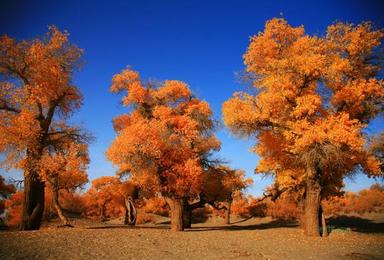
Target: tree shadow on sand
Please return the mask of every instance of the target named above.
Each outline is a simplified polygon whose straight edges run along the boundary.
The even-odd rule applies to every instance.
[[[342,216],[337,216],[329,218],[327,221],[327,223],[330,228],[331,232],[337,229],[349,229],[356,232],[367,233],[384,233],[384,223],[377,223],[367,219],[355,216],[351,216],[341,215]]]
[[[364,218],[353,216],[339,216],[328,218],[327,223],[330,232],[334,232],[337,230],[350,230],[355,232],[366,233],[384,233],[384,223],[378,223]],[[225,226],[216,226],[208,227],[201,226],[193,227],[187,231],[197,232],[202,231],[208,231],[223,230],[229,231],[252,230],[260,230],[278,228],[298,228],[299,224],[295,221],[274,220],[265,223],[245,225],[247,224],[237,225],[235,224],[242,223],[242,221],[236,222],[231,225]]]
[[[330,232],[335,232],[338,230],[349,230],[364,233],[384,233],[384,223],[377,223],[360,217],[343,215],[341,216],[332,217],[327,219],[327,224]],[[295,221],[278,220],[255,224],[247,224],[242,221],[235,222],[229,225],[206,226],[202,225],[193,225],[191,229],[186,229],[187,232],[194,232],[215,231],[220,230],[225,231],[260,230],[279,228],[298,228],[299,224]],[[148,225],[143,225],[129,226],[121,224],[109,224],[97,226],[90,226],[85,229],[165,229],[170,229],[170,221],[168,220],[156,224]]]
[[[191,226],[193,227],[185,231],[192,232],[221,230],[225,231],[248,230],[258,230],[274,228],[286,227],[293,228],[298,226],[296,222],[289,222],[281,220],[274,220],[269,222],[257,224],[245,225],[236,225],[237,222],[233,224],[229,225],[211,226]],[[166,221],[158,223],[151,225],[143,225],[129,226],[122,224],[109,224],[94,226],[89,226],[84,229],[170,229],[170,221]]]
[[[272,220],[272,221],[264,223],[257,224],[243,225],[236,225],[236,223],[230,225],[224,226],[211,226],[203,227],[205,226],[197,227],[192,227],[191,229],[187,229],[187,231],[195,232],[204,231],[213,231],[217,230],[230,231],[253,230],[260,230],[278,228],[295,228],[298,226],[297,222],[293,221],[276,220]]]
[[[170,227],[168,226],[146,226],[140,225],[132,226],[121,224],[120,225],[116,224],[106,224],[108,225],[93,226],[85,227],[85,229],[170,229]]]

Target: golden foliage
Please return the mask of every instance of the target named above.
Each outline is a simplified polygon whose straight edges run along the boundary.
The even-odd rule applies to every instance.
[[[130,198],[134,200],[138,198],[138,191],[136,185],[129,181],[121,181],[118,177],[114,176],[104,176],[93,180],[92,185],[82,197],[84,205],[84,210],[83,215],[88,217],[94,219],[100,218],[102,220],[106,220],[102,218],[114,217],[118,217],[123,215],[125,209],[126,203],[126,199]]]
[[[128,68],[113,77],[111,89],[112,92],[126,91],[127,95],[123,99],[123,105],[133,107],[131,112],[114,119],[114,125],[117,135],[107,152],[107,156],[119,169],[120,174],[130,173],[133,181],[145,189],[160,192],[165,196],[175,197],[196,196],[201,188],[203,170],[201,161],[210,151],[219,149],[220,144],[212,132],[214,124],[211,118],[212,113],[207,103],[192,96],[186,83],[175,80],[168,80],[156,86],[152,84],[143,84],[137,72]]]
[[[17,191],[19,192],[14,193],[9,199],[5,201],[5,207],[7,211],[6,225],[10,226],[17,226],[20,224],[22,215],[21,216],[22,210],[22,204],[24,199],[24,195],[22,191]]]
[[[199,197],[210,204],[219,204],[219,203],[232,201],[237,194],[242,192],[253,183],[253,179],[246,179],[244,171],[240,170],[235,170],[223,165],[220,165],[215,167],[211,167],[206,171],[204,173],[202,188],[200,195],[199,193]]]
[[[145,200],[142,209],[145,213],[150,213],[163,216],[169,216],[169,208],[164,198],[160,197],[152,197],[150,198]]]
[[[347,192],[341,196],[332,197],[323,202],[323,206],[324,210],[327,215],[339,215],[351,213],[356,213],[360,214],[376,212],[376,213],[380,213],[384,212],[384,187],[378,184],[374,184],[368,189],[361,190],[357,193],[351,192]]]
[[[0,152],[6,154],[2,167],[23,169],[25,173],[31,172],[40,173],[56,170],[62,160],[55,158],[49,159],[51,150],[66,146],[71,142],[80,143],[86,141],[86,137],[79,128],[67,125],[66,120],[82,103],[82,96],[78,88],[72,84],[72,75],[75,68],[79,66],[82,50],[70,43],[68,39],[68,33],[59,31],[56,27],[51,26],[45,38],[19,42],[5,35],[0,38],[0,73],[3,77],[0,83]],[[77,159],[72,160],[72,164],[77,163]]]
[[[361,166],[368,175],[377,176],[381,174],[379,161],[365,150],[366,138],[363,132],[370,120],[383,110],[384,98],[383,81],[375,78],[380,68],[376,62],[377,49],[384,37],[384,32],[375,29],[368,23],[357,25],[338,23],[328,27],[327,34],[323,37],[306,35],[303,26],[293,27],[283,19],[273,19],[266,22],[264,31],[252,37],[244,58],[247,72],[255,79],[253,84],[257,91],[257,95],[239,92],[223,104],[222,108],[224,123],[236,134],[243,136],[256,136],[259,140],[253,151],[261,157],[259,164],[255,170],[260,173],[273,173],[279,185],[291,187],[301,185],[308,176],[308,171],[315,169],[321,173],[319,177],[322,186],[329,192],[333,190],[331,186],[342,188],[342,177]]]

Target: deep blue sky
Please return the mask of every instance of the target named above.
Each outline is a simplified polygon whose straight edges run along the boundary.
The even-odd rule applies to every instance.
[[[283,15],[294,27],[303,24],[308,34],[323,34],[328,24],[337,21],[358,22],[372,20],[376,26],[383,28],[384,21],[382,12],[384,8],[383,2],[367,0],[357,1],[297,1],[279,0],[257,1],[127,1],[34,1],[0,0],[0,34],[7,34],[18,39],[31,38],[44,34],[50,24],[69,31],[71,41],[85,50],[84,59],[86,63],[83,69],[75,74],[74,81],[81,89],[85,97],[84,105],[72,120],[81,123],[96,136],[96,141],[90,146],[91,162],[89,173],[90,179],[105,175],[114,175],[114,169],[104,156],[104,152],[114,138],[114,134],[111,123],[112,118],[126,110],[119,105],[119,97],[108,92],[112,76],[120,71],[127,65],[140,72],[143,78],[163,79],[178,79],[187,82],[198,97],[206,100],[211,104],[216,119],[221,120],[221,104],[231,96],[233,92],[243,88],[236,78],[235,73],[243,70],[242,56],[246,49],[250,36],[262,31],[266,20]],[[223,144],[219,157],[227,159],[233,167],[244,169],[256,181],[249,191],[254,194],[259,194],[271,180],[252,174],[259,158],[248,151],[255,140],[240,140],[230,135],[224,128],[217,133]],[[360,176],[352,180],[347,180],[347,189],[357,190],[367,187],[374,181]],[[383,130],[383,120],[377,120],[367,129],[372,133]]]

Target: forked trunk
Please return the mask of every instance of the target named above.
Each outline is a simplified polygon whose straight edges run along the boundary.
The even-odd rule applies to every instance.
[[[320,193],[321,189],[320,185],[319,180],[316,175],[317,174],[311,173],[308,177],[306,181],[305,201],[304,224],[304,231],[305,235],[310,236],[320,236],[319,223],[319,217],[320,197]]]
[[[135,225],[137,217],[137,212],[132,199],[130,198],[126,198],[125,201],[125,211],[124,224],[129,225]]]
[[[44,182],[42,182],[37,172],[31,171],[30,172],[26,171],[24,174],[24,197],[23,206],[22,219],[20,227],[21,230],[37,230],[40,228],[41,222],[43,216],[44,208]]]
[[[184,228],[191,228],[192,220],[192,208],[189,203],[187,198],[184,198],[183,201],[183,224]]]
[[[61,221],[63,226],[67,226],[70,227],[72,226],[69,221],[69,220],[63,213],[63,211],[60,205],[59,200],[59,191],[55,188],[52,189],[53,197],[53,203],[59,218],[60,218]]]
[[[231,200],[227,202],[227,205],[225,215],[225,224],[230,224],[230,220],[231,210],[232,201]]]
[[[184,230],[183,223],[183,199],[179,198],[171,198],[167,197],[166,200],[171,210],[171,230],[174,231],[182,231]]]

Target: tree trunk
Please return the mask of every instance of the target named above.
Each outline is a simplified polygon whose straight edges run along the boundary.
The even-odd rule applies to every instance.
[[[137,212],[132,199],[130,198],[126,198],[125,201],[125,211],[124,224],[129,225],[135,225],[137,217]]]
[[[183,227],[186,228],[191,228],[192,220],[192,209],[189,203],[187,198],[184,198],[183,201]]]
[[[183,225],[183,200],[180,198],[171,198],[167,197],[166,200],[171,210],[171,230],[174,231],[182,231],[184,230]]]
[[[104,222],[106,221],[105,210],[105,203],[101,205],[100,206],[100,222]]]
[[[128,215],[130,215],[129,211],[129,207],[127,206],[127,202],[125,202],[124,209],[125,210],[124,217],[124,223],[125,225],[129,225],[129,220],[130,216]]]
[[[319,217],[320,197],[320,193],[321,189],[320,185],[319,180],[314,172],[308,176],[306,182],[305,200],[304,225],[304,231],[305,235],[310,236],[320,236],[319,223]]]
[[[42,182],[37,172],[31,171],[30,172],[26,171],[24,174],[24,197],[23,206],[22,219],[20,227],[21,230],[37,230],[40,228],[41,222],[43,216],[44,208],[44,182]]]
[[[326,237],[328,236],[328,232],[326,222],[325,215],[321,205],[320,206],[320,210],[322,230],[322,237]]]
[[[230,220],[231,210],[232,201],[231,200],[227,202],[227,208],[225,214],[225,224],[230,224]]]
[[[59,191],[56,189],[58,188],[52,188],[53,198],[53,203],[59,217],[64,227],[65,226],[71,227],[72,226],[70,223],[68,218],[64,215],[61,207],[59,203]]]
[[[299,227],[304,230],[305,220],[304,216],[305,210],[305,196],[304,198],[300,198],[298,203],[299,213]]]

